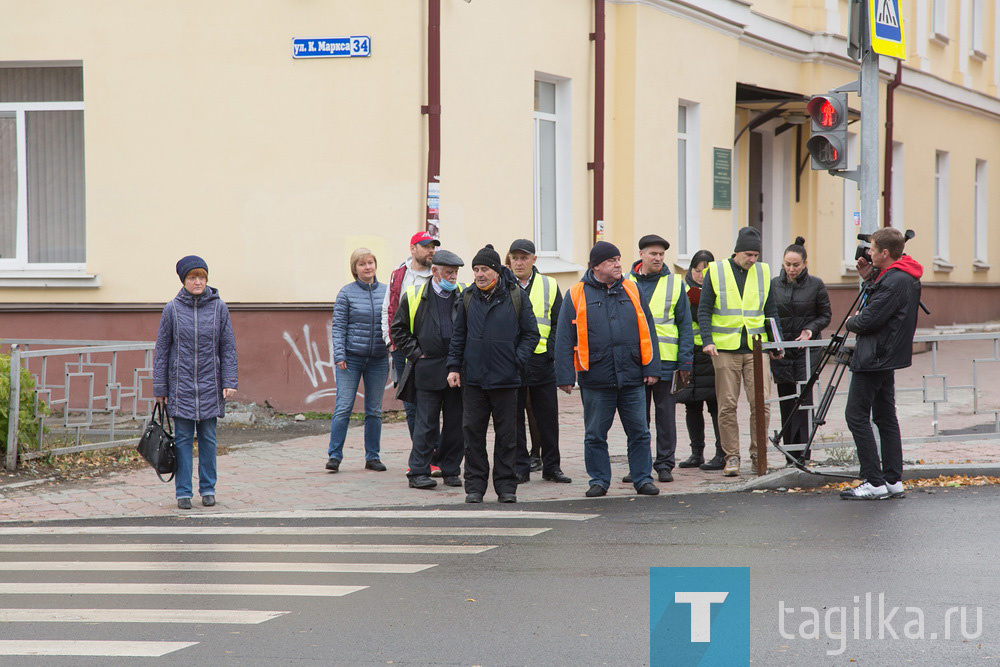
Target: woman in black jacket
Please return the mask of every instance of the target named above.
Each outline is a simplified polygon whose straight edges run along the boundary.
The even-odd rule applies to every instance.
[[[825,285],[820,278],[810,275],[807,268],[807,255],[803,237],[799,237],[785,250],[781,275],[772,279],[771,292],[775,299],[780,320],[780,327],[786,338],[798,341],[821,339],[821,332],[831,322],[831,306]],[[799,386],[795,383],[807,380],[805,350],[810,352],[810,373],[814,371],[821,355],[821,347],[786,349],[784,358],[771,360],[771,370],[780,396],[792,396],[780,402],[782,425],[790,421],[784,440],[785,444],[805,444],[808,440],[810,431],[809,410],[793,410],[795,399],[799,392]],[[803,397],[802,406],[813,406],[813,397],[811,393]]]
[[[676,400],[685,403],[687,428],[690,440],[691,456],[677,465],[681,468],[689,468],[700,467],[706,470],[721,470],[724,466],[724,457],[719,439],[718,410],[715,392],[714,368],[710,357],[702,351],[702,341],[698,327],[697,318],[693,318],[693,327],[695,344],[691,377],[688,386],[676,394]],[[685,277],[688,298],[694,312],[697,313],[705,269],[715,258],[709,250],[699,250],[692,258],[689,269]],[[703,455],[705,447],[705,430],[704,409],[706,405],[713,424],[716,443],[715,457],[706,463]]]

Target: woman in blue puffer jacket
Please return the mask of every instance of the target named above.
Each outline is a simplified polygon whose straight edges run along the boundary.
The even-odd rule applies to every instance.
[[[380,460],[380,441],[382,425],[382,402],[388,375],[389,359],[383,336],[381,321],[381,310],[387,287],[376,279],[377,261],[373,253],[367,248],[359,248],[353,252],[350,260],[351,272],[356,279],[339,290],[334,309],[332,332],[336,370],[337,398],[332,422],[326,469],[334,473],[339,471],[350,418],[360,382],[364,379],[364,399],[365,419],[364,423],[365,469],[385,472],[386,467]]]
[[[215,487],[217,479],[216,448],[216,421],[225,414],[225,403],[237,390],[238,363],[234,334],[227,305],[220,298],[216,289],[207,285],[207,262],[193,254],[178,261],[176,268],[184,287],[163,309],[155,348],[153,370],[154,395],[174,420],[176,449],[178,460],[175,481],[177,504],[180,509],[191,509],[194,436],[197,432],[199,451],[199,491],[204,507],[215,506]]]

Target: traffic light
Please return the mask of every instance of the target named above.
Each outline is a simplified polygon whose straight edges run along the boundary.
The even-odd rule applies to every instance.
[[[807,111],[810,117],[812,135],[806,145],[812,157],[812,170],[847,170],[848,112],[846,93],[829,93],[829,94],[813,96],[807,104]]]

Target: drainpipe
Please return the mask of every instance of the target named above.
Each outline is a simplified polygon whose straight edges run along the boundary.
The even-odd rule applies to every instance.
[[[894,107],[894,91],[901,84],[902,60],[896,60],[896,77],[887,85],[885,155],[884,187],[883,196],[884,200],[883,207],[883,227],[890,227],[892,222],[892,185],[893,151]]]
[[[439,222],[439,195],[441,127],[440,123],[441,109],[440,89],[441,73],[440,38],[441,6],[439,0],[428,0],[428,36],[427,59],[428,91],[428,104],[421,107],[421,113],[428,116],[428,151],[425,207],[426,231],[435,237],[440,233]]]
[[[604,239],[604,126],[605,104],[605,0],[595,0],[595,32],[590,34],[590,39],[595,42],[595,106],[594,129],[594,161],[588,164],[588,168],[594,171],[593,199],[593,238],[594,242]]]

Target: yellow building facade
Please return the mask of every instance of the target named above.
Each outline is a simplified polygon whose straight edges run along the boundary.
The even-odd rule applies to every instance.
[[[297,396],[318,385],[303,335],[320,341],[332,299],[350,276],[347,260],[354,247],[367,246],[379,257],[381,278],[408,256],[408,238],[426,224],[427,186],[428,2],[433,0],[291,2],[287,0],[0,0],[0,297],[10,337],[152,339],[159,309],[179,288],[173,264],[181,255],[199,254],[210,263],[210,281],[232,307],[242,348],[255,356],[280,355],[281,368],[265,365],[249,380],[250,394]],[[846,294],[855,287],[855,184],[808,167],[805,99],[856,79],[859,66],[847,57],[848,0],[704,0],[607,0],[606,25],[603,236],[633,259],[639,236],[654,232],[670,240],[672,269],[684,270],[696,249],[728,256],[738,228],[751,223],[763,232],[765,260],[775,264],[796,234],[807,238],[811,271]],[[594,237],[595,47],[595,0],[441,0],[441,98],[440,236],[444,246],[468,260],[486,242],[503,252],[514,238],[533,238],[539,249],[539,266],[567,287],[583,273]],[[925,300],[936,314],[922,324],[1000,318],[1000,228],[989,229],[1000,210],[1000,17],[994,0],[900,0],[908,53],[898,73],[895,60],[882,57],[880,160],[893,159],[882,189],[891,189],[890,224],[917,231],[907,250],[925,266]],[[293,58],[293,39],[369,38],[367,57]],[[891,146],[885,151],[886,109],[892,96]],[[858,122],[853,124],[849,154],[856,163]]]

